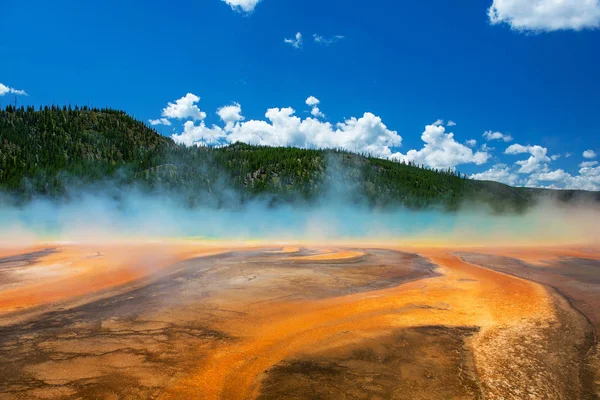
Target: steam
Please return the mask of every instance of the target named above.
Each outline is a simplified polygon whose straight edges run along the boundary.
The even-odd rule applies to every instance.
[[[298,241],[317,242],[412,243],[449,244],[498,244],[514,245],[534,243],[559,243],[598,244],[600,237],[600,229],[596,223],[600,218],[600,209],[595,205],[578,204],[574,206],[559,205],[549,200],[541,203],[524,213],[498,215],[485,208],[471,205],[456,212],[449,213],[438,210],[414,211],[402,207],[380,210],[345,200],[352,196],[333,185],[334,192],[315,204],[270,206],[267,200],[255,201],[236,208],[217,208],[209,204],[190,208],[181,197],[166,193],[152,194],[136,189],[119,189],[113,188],[113,192],[96,188],[80,189],[71,201],[56,201],[40,198],[21,205],[11,203],[6,197],[0,203],[0,243],[24,244],[45,241],[91,242],[169,238],[194,238],[208,240],[257,240],[274,243]]]
[[[225,179],[215,181],[206,193],[193,193],[199,200],[190,205],[188,194],[158,189],[150,192],[139,187],[122,185],[108,181],[93,185],[72,184],[67,193],[68,201],[40,197],[21,204],[11,196],[0,193],[0,244],[24,245],[47,241],[85,242],[192,238],[206,240],[264,241],[271,243],[296,242],[300,241],[322,243],[330,242],[395,243],[474,245],[480,244],[511,245],[550,243],[598,244],[600,239],[600,208],[597,203],[572,200],[568,203],[559,203],[549,198],[524,212],[497,214],[481,204],[465,204],[457,211],[451,213],[435,209],[416,211],[402,207],[375,209],[361,195],[357,183],[363,179],[357,169],[346,169],[338,157],[327,158],[327,172],[323,186],[329,189],[317,202],[273,205],[273,198],[261,198],[247,203],[227,185]]]

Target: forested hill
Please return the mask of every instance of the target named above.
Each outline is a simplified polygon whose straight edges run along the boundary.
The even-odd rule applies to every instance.
[[[179,145],[121,111],[106,109],[47,107],[39,109],[9,107],[0,112],[0,189],[13,194],[22,201],[41,196],[64,199],[72,195],[73,189],[101,183],[120,188],[133,186],[147,192],[183,196],[190,206],[205,203],[219,206],[238,205],[257,198],[264,198],[274,205],[291,202],[314,202],[324,198],[362,203],[375,207],[403,205],[414,208],[437,206],[453,209],[465,202],[483,202],[498,210],[522,210],[543,196],[556,197],[563,201],[582,196],[600,201],[600,193],[515,188],[495,182],[474,181],[452,171],[434,171],[419,167],[335,150],[305,150],[293,148],[256,147],[238,143],[224,148],[187,148]]]

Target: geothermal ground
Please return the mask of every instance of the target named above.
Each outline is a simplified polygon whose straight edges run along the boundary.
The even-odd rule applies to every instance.
[[[216,243],[212,245],[188,241],[97,245],[50,244],[29,248],[0,248],[0,399],[410,399],[594,399],[600,394],[600,364],[595,331],[600,327],[600,253],[596,249],[571,247],[467,248],[368,246],[272,246]]]

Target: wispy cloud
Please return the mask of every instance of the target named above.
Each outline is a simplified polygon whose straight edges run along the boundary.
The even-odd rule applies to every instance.
[[[513,140],[512,136],[508,134],[504,134],[500,132],[499,132],[488,131],[484,132],[483,137],[488,141],[497,140],[501,140],[505,142],[509,142]]]
[[[301,33],[297,32],[294,38],[289,38],[291,39],[286,38],[285,37],[284,42],[298,49],[302,47],[303,43],[303,38]]]
[[[24,90],[20,90],[9,87],[1,83],[0,84],[0,96],[3,96],[7,94],[22,95],[26,96],[28,95]]]
[[[339,42],[339,41],[344,39],[344,36],[340,35],[336,35],[328,38],[317,34],[313,34],[313,38],[316,43],[327,46]]]
[[[161,118],[157,119],[150,119],[149,122],[152,126],[161,125],[171,126],[171,122],[166,118]]]

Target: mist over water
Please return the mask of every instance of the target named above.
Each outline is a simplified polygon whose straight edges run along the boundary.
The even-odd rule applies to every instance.
[[[217,207],[209,205],[189,207],[182,197],[168,193],[152,194],[133,188],[123,189],[79,188],[68,202],[39,198],[23,204],[12,203],[7,195],[0,199],[0,242],[20,244],[41,241],[63,241],[86,242],[114,240],[173,238],[199,238],[215,240],[259,240],[271,242],[310,241],[320,242],[337,241],[428,243],[433,244],[473,244],[586,243],[598,243],[600,239],[600,228],[596,222],[600,220],[600,207],[589,204],[560,204],[545,200],[523,213],[496,214],[480,205],[465,205],[455,212],[436,210],[413,211],[402,207],[378,210],[349,200],[348,193],[338,190],[313,204],[271,206],[268,200],[257,200],[238,207]]]

